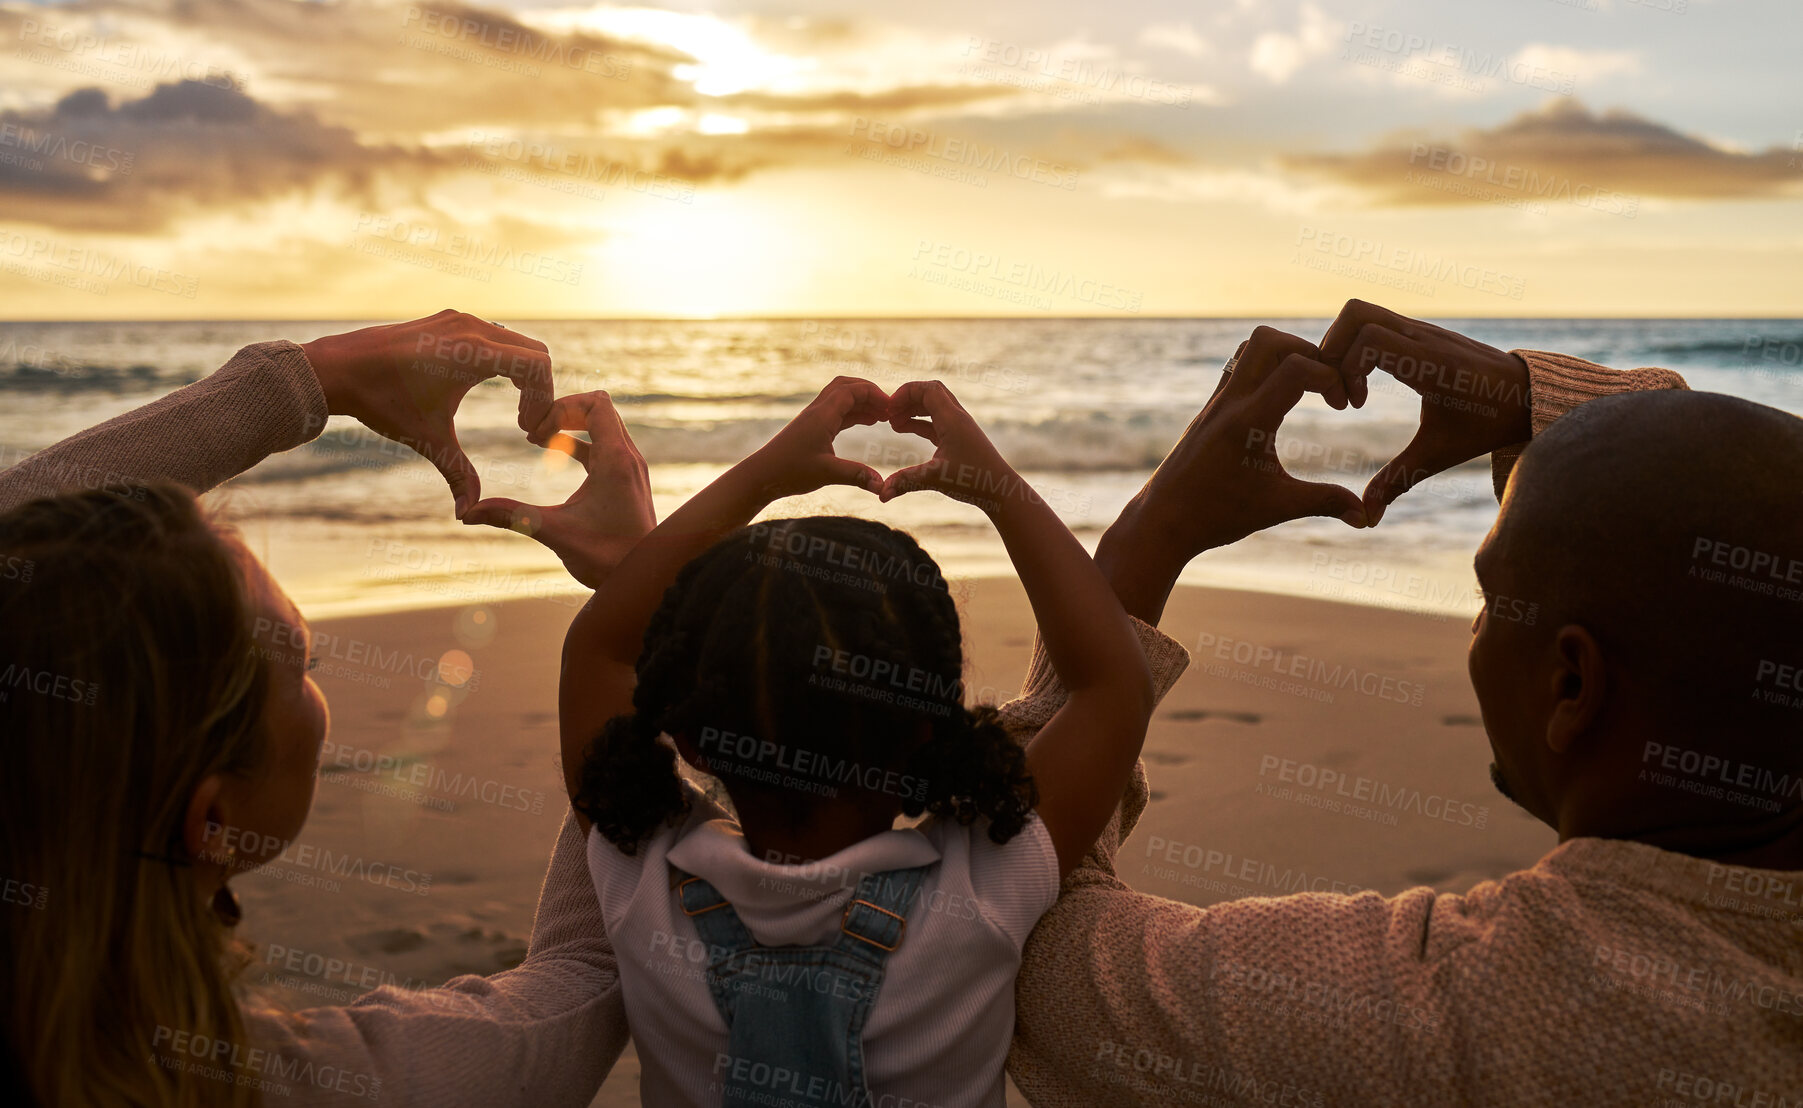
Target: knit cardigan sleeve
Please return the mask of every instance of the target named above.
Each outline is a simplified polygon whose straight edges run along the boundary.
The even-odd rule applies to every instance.
[[[1568,355],[1530,350],[1513,350],[1527,364],[1529,372],[1529,399],[1532,435],[1539,436],[1559,417],[1586,402],[1604,396],[1628,392],[1662,389],[1688,390],[1688,383],[1674,371],[1658,368],[1648,368],[1620,371]],[[1492,452],[1493,491],[1500,501],[1512,468],[1527,444],[1523,443]]]
[[[200,494],[251,468],[268,455],[296,447],[320,435],[327,421],[327,401],[303,349],[292,342],[273,341],[247,345],[211,375],[37,452],[0,473],[0,512],[57,492],[119,487],[154,480],[171,480]]]
[[[489,976],[461,976],[436,989],[377,988],[348,1006],[307,1009],[296,1013],[246,1012],[248,1031],[269,1060],[258,1071],[288,1090],[284,1105],[328,1105],[366,1099],[382,1105],[436,1108],[509,1104],[577,1108],[588,1105],[626,1046],[628,1028],[615,957],[586,864],[585,843],[572,816],[566,815],[540,895],[527,957],[518,968]]]

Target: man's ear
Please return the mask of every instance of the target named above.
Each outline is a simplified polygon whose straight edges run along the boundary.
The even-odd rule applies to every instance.
[[[202,779],[190,797],[183,823],[183,840],[190,859],[199,862],[222,862],[229,853],[227,842],[227,823],[222,805],[223,775],[213,774]]]
[[[1601,646],[1586,628],[1573,624],[1559,628],[1554,640],[1555,666],[1550,676],[1552,709],[1546,725],[1546,744],[1556,754],[1565,755],[1589,731],[1601,714],[1609,692]]]

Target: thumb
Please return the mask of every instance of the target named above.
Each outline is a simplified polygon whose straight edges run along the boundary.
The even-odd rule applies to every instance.
[[[879,495],[884,489],[884,480],[872,467],[850,459],[833,457],[826,460],[824,484],[838,484],[854,486]]]
[[[507,498],[488,498],[473,504],[461,517],[464,524],[490,526],[512,530],[528,536],[536,536],[543,527],[543,508]]]
[[[936,459],[895,471],[882,481],[877,491],[881,501],[886,503],[900,496],[916,491],[935,488],[942,466]]]
[[[426,440],[424,453],[445,480],[453,495],[456,513],[459,520],[480,498],[480,478],[475,468],[457,441],[454,429],[447,428],[441,435]]]
[[[1431,458],[1419,431],[1408,445],[1371,478],[1363,494],[1363,504],[1371,526],[1375,526],[1382,518],[1388,505],[1422,481],[1446,468]]]
[[[1308,516],[1325,516],[1337,518],[1351,526],[1361,528],[1368,526],[1366,509],[1358,494],[1340,485],[1327,482],[1308,482],[1292,479],[1287,502],[1291,508],[1290,519]]]

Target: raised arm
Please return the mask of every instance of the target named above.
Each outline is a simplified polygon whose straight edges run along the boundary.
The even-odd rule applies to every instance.
[[[584,839],[572,812],[566,816],[542,889],[527,957],[518,968],[491,976],[456,978],[442,988],[422,990],[378,989],[346,1007],[313,1009],[290,1016],[251,1014],[251,1028],[266,1048],[276,1050],[283,1072],[333,1075],[330,1084],[290,1082],[301,1102],[344,1103],[344,1089],[360,1087],[385,1104],[453,1105],[528,1104],[587,1106],[623,1048],[628,1033],[614,954],[587,867]],[[584,584],[599,586],[655,522],[647,468],[605,392],[559,398],[532,430],[532,436],[581,459],[588,476],[563,505],[539,507],[503,500],[480,501],[465,514],[465,522],[510,526],[528,533],[552,549]],[[588,442],[562,433],[586,429]]]
[[[550,360],[543,343],[449,309],[425,319],[328,336],[303,345],[274,340],[245,347],[212,375],[53,445],[0,472],[0,511],[68,489],[113,488],[154,480],[174,480],[199,494],[245,471],[269,455],[296,447],[320,435],[330,414],[352,415],[375,431],[413,448],[435,464],[451,486],[460,516],[480,495],[477,473],[457,443],[452,418],[463,395],[479,381],[500,373],[520,386],[520,425],[526,431],[540,425],[551,405]]]
[[[565,781],[572,797],[580,790],[582,762],[589,745],[606,721],[630,709],[636,666],[646,628],[664,594],[685,564],[727,534],[744,525],[773,500],[814,491],[829,484],[848,484],[876,492],[882,481],[868,466],[832,455],[832,440],[845,427],[880,422],[887,410],[887,397],[878,386],[863,380],[838,377],[776,437],[691,498],[634,546],[573,620],[565,641],[558,698]]]
[[[937,447],[931,460],[891,475],[883,489],[884,500],[919,489],[933,489],[982,508],[996,526],[1034,611],[1042,644],[1068,695],[1063,704],[1027,747],[1027,762],[1039,792],[1037,810],[1057,853],[1061,877],[1075,867],[1108,820],[1139,756],[1154,698],[1146,663],[1121,605],[1080,544],[1053,511],[1003,459],[949,390],[939,382],[912,382],[901,387],[890,401],[890,420],[894,429],[927,437]]]

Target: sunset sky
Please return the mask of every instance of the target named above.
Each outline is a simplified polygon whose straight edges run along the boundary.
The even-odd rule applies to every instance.
[[[859,4],[826,0],[590,7],[272,0],[93,0],[65,5],[0,3],[0,317],[11,319],[174,318],[401,318],[456,305],[496,318],[754,315],[1327,315],[1353,295],[1423,315],[1803,315],[1803,82],[1796,8],[1785,0],[1372,0]]]

